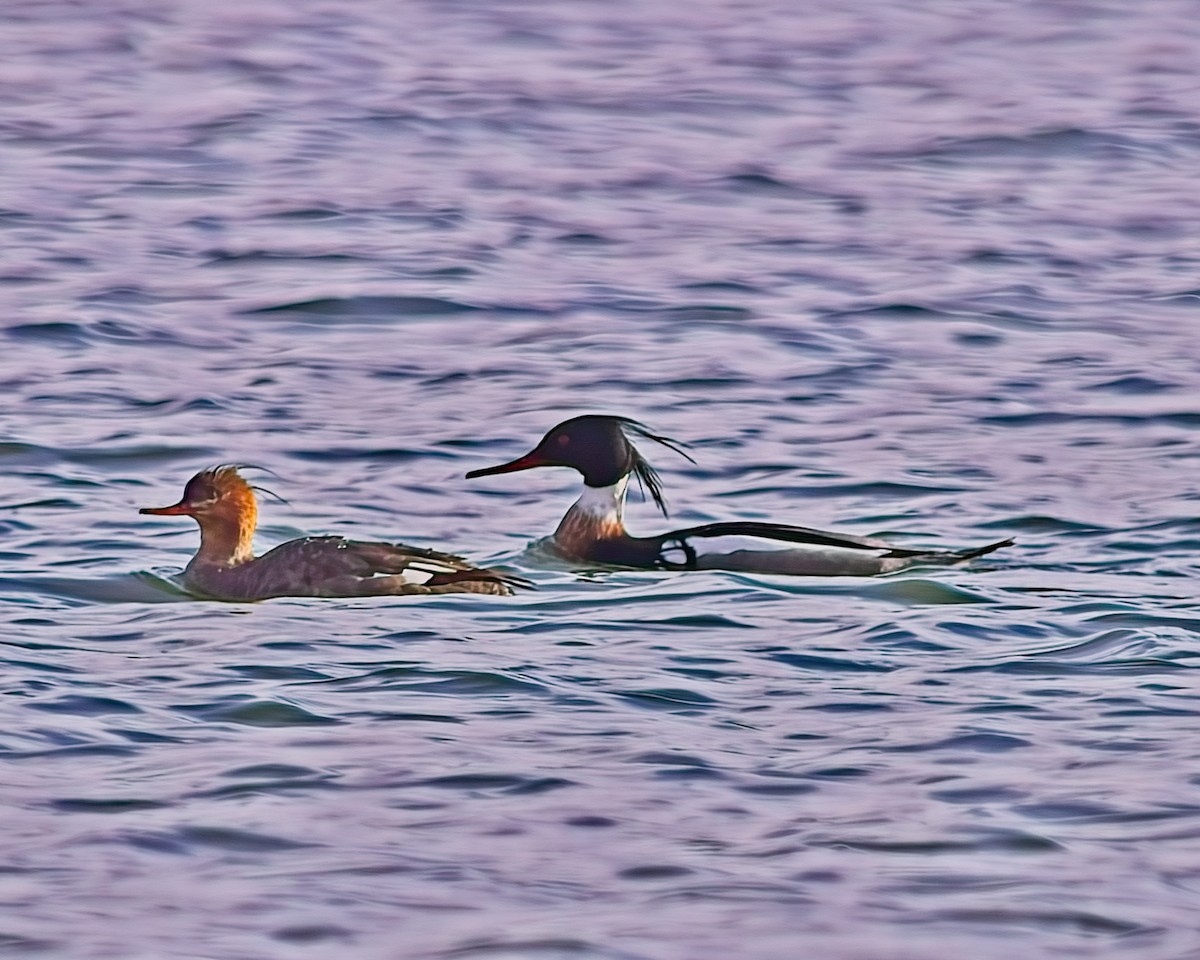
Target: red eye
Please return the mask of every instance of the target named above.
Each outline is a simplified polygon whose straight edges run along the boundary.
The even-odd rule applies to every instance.
[[[570,441],[569,435],[564,434],[557,436],[557,442],[559,446],[563,446],[567,445]]]

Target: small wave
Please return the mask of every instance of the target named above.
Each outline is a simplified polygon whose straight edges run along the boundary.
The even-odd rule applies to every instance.
[[[170,603],[193,599],[170,580],[147,572],[128,574],[96,579],[52,577],[36,577],[0,578],[0,592],[24,597],[43,596],[98,603]]]
[[[515,774],[455,774],[422,780],[410,785],[431,787],[462,792],[471,795],[522,795],[539,794],[574,786],[574,781],[557,777],[533,777]]]
[[[232,723],[245,726],[260,727],[326,726],[341,724],[341,720],[312,713],[294,704],[279,700],[238,700],[231,699],[204,704],[179,707],[184,712],[196,715],[207,721],[219,723]]]
[[[157,444],[140,444],[129,446],[114,444],[92,447],[58,447],[13,441],[0,443],[0,459],[11,460],[11,466],[42,466],[53,463],[71,463],[91,466],[125,462],[146,465],[163,462],[172,462],[179,459],[194,460],[213,456],[211,449],[204,447],[172,446]],[[55,476],[55,483],[77,485],[79,482]]]
[[[332,690],[358,693],[375,690],[395,690],[399,689],[456,696],[507,697],[515,693],[546,694],[544,686],[527,678],[512,677],[500,672],[487,672],[426,669],[415,664],[396,664],[353,676],[317,682]]]
[[[218,266],[230,263],[250,263],[291,262],[352,261],[361,259],[348,254],[330,253],[311,254],[283,253],[266,249],[253,249],[241,251],[234,251],[222,249],[214,249],[207,252],[209,260],[204,266]]]
[[[960,160],[976,164],[996,165],[1008,163],[1015,158],[1036,158],[1092,156],[1098,159],[1140,155],[1146,151],[1144,144],[1122,135],[1077,128],[1061,128],[1034,132],[1021,136],[989,136],[946,138],[913,149],[897,152],[879,151],[869,155],[921,162],[937,162],[949,160]]]
[[[953,669],[946,672],[963,674],[989,673],[1051,677],[1063,677],[1113,674],[1139,676],[1150,676],[1194,669],[1191,665],[1164,658],[1144,657],[1086,663],[1053,660],[1048,658],[1026,659],[1011,659],[988,665],[975,665]],[[1182,713],[1193,715],[1198,711],[1187,710]],[[1170,713],[1178,711],[1161,710],[1152,712]]]
[[[192,792],[189,796],[199,798],[214,798],[279,794],[293,795],[303,792],[332,789],[338,786],[336,775],[290,764],[260,764],[224,772],[223,776],[237,782]]]
[[[721,304],[696,304],[668,308],[662,311],[663,318],[670,321],[693,323],[718,322],[743,322],[752,317],[753,312],[745,308]]]
[[[354,448],[328,446],[317,449],[300,448],[289,451],[290,455],[301,460],[316,462],[347,461],[364,461],[395,463],[406,463],[428,459],[455,459],[457,454],[446,451],[440,451],[435,448],[404,448],[369,446]]]
[[[700,710],[710,709],[719,705],[718,701],[698,692],[680,688],[654,688],[650,689],[616,691],[617,695],[628,701],[645,708],[690,714]]]
[[[912,606],[920,606],[942,604],[980,604],[993,602],[990,597],[939,581],[920,579],[906,578],[887,581],[869,581],[864,584],[862,591],[864,595]]]
[[[989,851],[1022,853],[1056,851],[1064,849],[1061,844],[1045,836],[1015,829],[1000,828],[992,830],[971,831],[975,835],[960,839],[947,838],[909,841],[834,838],[810,841],[813,846],[842,847],[853,850],[929,855],[950,854],[962,852],[981,853]]]
[[[1045,411],[992,415],[980,417],[978,422],[1000,426],[1052,426],[1082,423],[1112,423],[1132,426],[1151,425],[1161,425],[1182,427],[1191,430],[1200,428],[1200,412],[1182,410],[1145,414],[1138,414],[1113,411]]]
[[[826,674],[857,673],[888,673],[892,668],[884,665],[840,658],[804,654],[774,653],[767,658],[803,670]]]
[[[515,940],[487,939],[442,952],[438,955],[445,960],[639,960],[644,955],[631,953],[623,949],[591,944],[584,941],[567,938],[552,937],[541,939]]]
[[[318,317],[324,320],[344,320],[350,322],[401,322],[413,318],[433,318],[474,312],[481,308],[469,304],[447,299],[428,297],[381,296],[361,296],[342,298],[320,298],[263,306],[242,311],[248,314],[294,313],[304,317]]]
[[[937,740],[891,746],[881,746],[877,748],[881,753],[919,753],[941,751],[951,751],[978,754],[996,754],[1031,747],[1031,742],[1021,737],[990,732],[971,732]]]
[[[53,699],[29,703],[30,708],[50,713],[80,716],[100,716],[137,714],[142,711],[134,705],[123,700],[106,697],[77,695],[67,695]]]
[[[126,799],[65,798],[51,801],[49,805],[55,810],[65,813],[108,814],[135,813],[166,808],[171,804],[154,800]]]
[[[120,344],[156,344],[182,346],[190,344],[188,338],[175,329],[150,323],[139,323],[132,320],[119,321],[109,318],[90,321],[55,321],[33,322],[15,324],[4,329],[4,336],[22,343],[83,347],[96,342]],[[139,288],[118,287],[94,293],[82,298],[85,302],[117,305],[123,307],[139,304],[153,304],[161,302],[160,298],[154,297]]]
[[[1076,534],[1103,533],[1111,529],[1098,524],[1076,521],[1040,514],[1026,514],[995,521],[989,521],[978,524],[981,529],[999,530],[1009,533]]]
[[[20,342],[81,345],[87,342],[86,327],[80,323],[58,322],[44,322],[17,324],[6,328],[5,334],[8,338]]]
[[[265,853],[287,851],[317,846],[317,844],[250,831],[221,827],[196,825],[182,828],[177,831],[177,835],[186,847],[210,847],[225,851],[244,853]]]

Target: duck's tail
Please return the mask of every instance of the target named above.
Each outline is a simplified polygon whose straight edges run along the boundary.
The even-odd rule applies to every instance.
[[[956,552],[959,560],[967,560],[988,554],[996,550],[1006,547],[1011,546],[1015,544],[1015,538],[1005,538],[1005,539],[988,544],[981,547]]]
[[[430,592],[466,592],[505,595],[511,595],[518,590],[534,589],[534,585],[523,577],[489,568],[470,568],[468,569],[438,573],[427,581],[424,585]]]
[[[955,551],[932,551],[898,550],[892,556],[904,556],[918,562],[922,560],[927,560],[943,563],[959,563],[985,555],[1002,548],[1013,545],[1016,541],[1012,538],[1008,538],[979,547]]]

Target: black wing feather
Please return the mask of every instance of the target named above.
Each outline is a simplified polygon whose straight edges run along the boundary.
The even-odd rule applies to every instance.
[[[980,556],[1013,544],[1014,540],[1008,538],[979,547],[960,550],[932,550],[928,548],[913,548],[899,547],[882,539],[830,532],[800,526],[751,521],[715,522],[714,523],[672,532],[669,538],[697,537],[746,536],[767,538],[788,542],[829,546],[840,548],[876,551],[884,551],[882,556],[888,558],[907,558],[922,557],[956,562]]]
[[[696,537],[745,536],[766,538],[789,542],[873,551],[882,550],[890,557],[905,557],[922,555],[931,552],[926,549],[901,548],[881,539],[832,532],[799,526],[755,521],[732,521],[728,522],[718,522],[672,532],[671,537],[691,536]]]

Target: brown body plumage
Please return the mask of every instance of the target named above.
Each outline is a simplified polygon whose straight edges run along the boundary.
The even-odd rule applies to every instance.
[[[473,567],[460,557],[398,543],[352,541],[336,536],[311,537],[287,542],[256,558],[251,545],[257,522],[257,501],[252,488],[233,466],[220,466],[202,471],[189,480],[180,503],[165,508],[142,508],[143,514],[192,516],[201,529],[201,546],[183,572],[183,585],[190,591],[209,598],[236,601],[288,596],[341,597],[456,593],[510,594],[520,580],[489,569]]]

